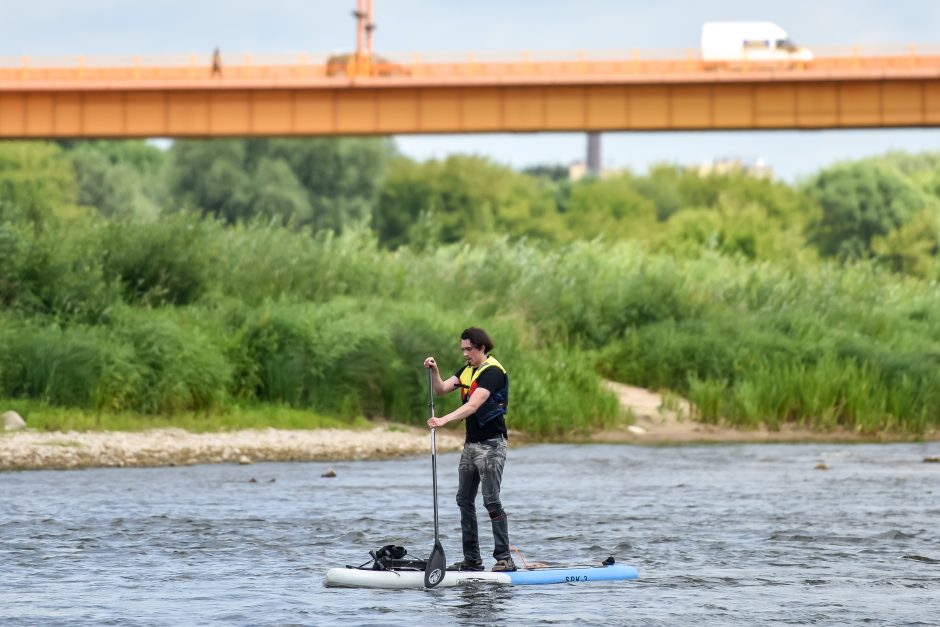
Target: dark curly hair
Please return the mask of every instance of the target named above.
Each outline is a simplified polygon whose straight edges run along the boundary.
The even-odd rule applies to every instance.
[[[494,346],[493,342],[489,335],[482,329],[477,327],[469,327],[463,331],[460,337],[461,340],[469,340],[475,348],[482,349],[484,353],[488,353],[493,350]]]

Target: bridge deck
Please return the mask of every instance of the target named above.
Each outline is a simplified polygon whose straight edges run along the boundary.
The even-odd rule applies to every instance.
[[[172,59],[134,59],[122,66],[108,59],[36,60],[0,60],[0,138],[60,137],[234,136],[564,131],[819,128],[937,126],[940,122],[940,54],[909,54],[820,57],[806,64],[752,62],[710,66],[690,53],[686,58],[586,57],[443,61],[411,58],[406,62],[292,58],[263,59],[244,58],[213,76],[210,59],[193,56]]]

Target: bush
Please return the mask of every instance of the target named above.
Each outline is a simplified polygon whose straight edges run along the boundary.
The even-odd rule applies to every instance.
[[[158,312],[128,308],[121,311],[114,323],[112,337],[130,350],[136,375],[133,387],[125,401],[128,407],[143,413],[173,413],[185,411],[204,411],[220,406],[225,401],[233,370],[224,356],[223,347],[209,337],[187,313],[170,310]]]
[[[9,224],[0,224],[0,304],[22,313],[65,322],[94,323],[105,321],[111,308],[121,301],[118,289],[105,278],[97,247],[96,226],[88,221],[77,221],[66,228],[56,226],[36,236],[28,229]]]
[[[0,361],[3,365],[0,375],[0,396],[30,398],[44,401],[53,405],[121,409],[130,407],[134,389],[138,383],[138,373],[134,365],[133,351],[129,347],[114,341],[104,329],[81,327],[63,329],[53,325],[39,325],[26,322],[8,321],[0,331]]]
[[[110,281],[116,281],[120,284],[126,302],[146,306],[158,306],[166,304],[184,305],[195,302],[210,289],[210,268],[217,263],[212,245],[218,237],[220,225],[210,220],[203,220],[191,214],[176,214],[154,223],[112,222],[103,230],[101,244],[104,275]]]

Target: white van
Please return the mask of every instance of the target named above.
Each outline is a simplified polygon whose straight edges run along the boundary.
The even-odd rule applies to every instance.
[[[733,64],[786,62],[795,63],[807,63],[813,60],[813,53],[808,49],[795,45],[784,30],[776,24],[769,22],[708,22],[703,25],[701,39],[702,58],[707,67]]]

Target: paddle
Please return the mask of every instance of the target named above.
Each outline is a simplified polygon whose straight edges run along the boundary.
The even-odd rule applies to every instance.
[[[434,511],[434,532],[435,544],[426,565],[424,576],[424,585],[428,588],[432,588],[438,585],[443,579],[446,567],[446,561],[443,548],[439,539],[439,528],[436,467],[436,429],[432,427],[431,432],[432,466]],[[430,417],[435,418],[433,394],[432,370],[428,368]]]

